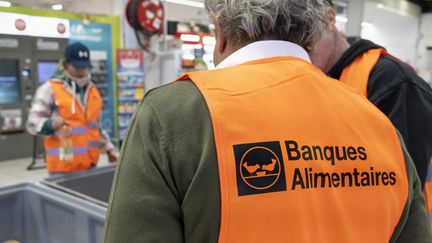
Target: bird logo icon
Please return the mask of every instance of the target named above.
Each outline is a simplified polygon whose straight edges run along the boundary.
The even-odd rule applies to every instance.
[[[267,189],[271,187],[275,184],[278,179],[280,175],[281,167],[278,157],[272,150],[266,147],[261,146],[253,147],[246,151],[242,157],[239,170],[242,180],[250,187],[258,190],[262,190]]]
[[[259,177],[259,176],[263,176],[267,175],[267,172],[271,172],[275,170],[275,167],[277,160],[272,158],[271,161],[273,161],[269,164],[263,164],[262,162],[262,165],[257,164],[250,166],[249,166],[247,162],[245,162],[243,163],[243,167],[247,170],[249,174],[254,174]],[[257,170],[262,169],[259,171]]]

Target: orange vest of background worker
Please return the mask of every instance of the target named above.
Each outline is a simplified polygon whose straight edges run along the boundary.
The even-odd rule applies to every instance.
[[[247,63],[231,68],[190,73],[181,79],[193,81],[202,93],[210,111],[215,138],[221,193],[221,221],[219,242],[284,242],[288,239],[293,242],[388,242],[399,221],[407,201],[408,185],[404,158],[396,131],[389,120],[361,96],[349,91],[340,83],[332,82],[320,71],[303,60],[287,57],[276,57]],[[310,90],[321,90],[310,97]],[[335,135],[326,131],[338,131]]]
[[[358,57],[350,64],[345,68],[344,68],[340,77],[340,81],[346,84],[364,96],[368,97],[367,91],[368,87],[369,77],[373,69],[377,63],[381,55],[389,55],[386,50],[382,48],[372,49],[364,53]],[[426,200],[426,209],[430,215],[432,208],[432,177],[428,176],[426,179],[425,185],[423,190]],[[428,166],[431,167],[431,165]]]
[[[321,36],[309,52],[313,64],[318,67],[330,77],[342,81],[362,94],[390,119],[405,141],[407,149],[416,167],[423,192],[426,187],[431,188],[429,182],[432,178],[432,90],[429,84],[421,77],[410,66],[385,52],[384,48],[377,43],[364,39],[350,38],[353,42],[349,42],[337,26],[337,11],[331,0],[322,1],[326,6],[326,18],[329,23]],[[404,57],[412,64],[411,58],[409,55]]]
[[[110,142],[109,135],[101,128],[99,120],[103,103],[97,88],[91,81],[91,70],[90,51],[85,45],[78,42],[66,46],[64,58],[60,62],[58,73],[50,80],[42,84],[37,90],[29,114],[26,126],[29,133],[35,135],[44,137],[45,152],[47,169],[50,175],[55,175],[88,170],[95,166],[98,161],[100,150],[106,152],[110,162],[115,162],[117,158],[114,145]]]
[[[370,75],[373,69],[382,55],[386,55],[391,57],[399,61],[401,61],[390,54],[383,48],[378,48],[376,49],[372,49],[367,51],[360,56],[356,58],[353,62],[343,69],[339,80],[347,85],[365,97],[368,97],[367,89]]]
[[[66,120],[72,134],[73,154],[73,159],[69,161],[61,158],[61,136],[56,135],[52,136],[48,136],[44,138],[47,168],[49,172],[70,172],[86,170],[92,166],[97,164],[99,158],[101,143],[100,144],[99,118],[103,103],[98,91],[93,85],[88,88],[86,110],[81,106],[75,96],[63,88],[63,82],[50,81],[52,86],[56,103],[58,107],[59,115]]]

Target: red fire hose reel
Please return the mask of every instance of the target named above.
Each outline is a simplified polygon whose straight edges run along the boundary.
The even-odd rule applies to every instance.
[[[162,2],[159,0],[129,0],[127,4],[125,13],[128,22],[131,27],[135,30],[139,44],[146,50],[148,51],[149,40],[153,35],[158,34],[162,34],[163,30],[164,16],[164,10]],[[144,45],[139,37],[138,33],[141,33],[144,37],[146,43]]]

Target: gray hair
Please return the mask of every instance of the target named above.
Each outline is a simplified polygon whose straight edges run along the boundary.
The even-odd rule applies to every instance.
[[[205,5],[208,11],[215,15],[226,39],[235,45],[245,45],[257,41],[267,39],[283,40],[295,43],[310,51],[317,40],[319,40],[323,31],[328,27],[328,20],[326,10],[327,4],[321,0],[205,0]]]

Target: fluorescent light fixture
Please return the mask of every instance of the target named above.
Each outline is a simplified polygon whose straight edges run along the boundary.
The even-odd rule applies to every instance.
[[[0,1],[0,7],[11,7],[12,4],[10,3],[12,2],[4,1]]]
[[[195,7],[202,8],[204,8],[204,4],[203,2],[199,2],[190,0],[166,0],[166,2],[168,2],[184,5]]]
[[[198,42],[200,41],[200,37],[199,35],[187,34],[181,34],[180,39],[185,42]]]
[[[63,5],[59,4],[54,4],[56,5],[52,5],[52,9],[54,10],[58,10],[56,11],[61,10],[63,9]]]
[[[340,16],[336,16],[336,21],[344,23],[348,22],[348,19],[346,17]]]

